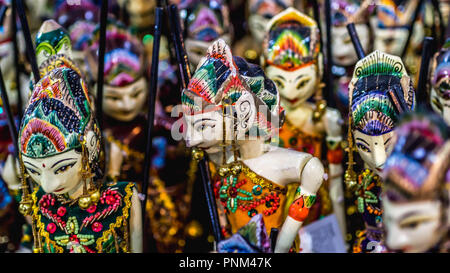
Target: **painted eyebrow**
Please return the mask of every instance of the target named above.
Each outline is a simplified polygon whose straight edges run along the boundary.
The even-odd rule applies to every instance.
[[[40,169],[31,163],[27,161],[24,161],[24,163],[26,163],[32,166],[37,169]]]
[[[198,123],[199,122],[207,120],[214,120],[210,118],[203,118],[200,120],[196,120],[194,123],[194,125]]]
[[[297,76],[295,80],[297,80],[307,76],[307,75],[302,74],[298,76]]]
[[[392,137],[388,138],[384,143],[385,146],[386,144]]]
[[[277,77],[285,81],[287,80],[281,75],[275,75],[275,77]]]
[[[356,138],[356,140],[359,140],[363,142],[369,146],[371,145],[364,140],[360,138]]]
[[[60,163],[61,162],[69,160],[76,160],[76,158],[65,158],[67,159],[63,159],[53,164],[51,167],[52,168],[56,165]]]

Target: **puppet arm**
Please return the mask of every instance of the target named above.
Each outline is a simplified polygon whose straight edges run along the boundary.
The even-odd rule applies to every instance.
[[[290,206],[288,215],[284,223],[278,236],[275,248],[275,253],[284,253],[288,252],[302,224],[308,215],[309,209],[314,203],[316,197],[316,193],[323,182],[324,167],[318,158],[313,157],[309,160],[301,171],[301,184],[298,188],[293,202]]]
[[[142,253],[143,249],[143,240],[142,221],[142,217],[141,202],[138,197],[138,193],[136,189],[137,188],[133,188],[132,203],[130,211],[129,225],[130,231],[130,252],[135,253]]]

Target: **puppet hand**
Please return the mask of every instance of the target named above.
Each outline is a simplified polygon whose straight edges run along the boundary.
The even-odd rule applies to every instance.
[[[17,160],[14,160],[14,156],[11,154],[9,154],[5,163],[1,176],[8,186],[8,188],[12,190],[16,190],[19,189],[20,185],[20,181],[19,176],[20,178],[20,172],[19,167],[18,169],[19,164]]]

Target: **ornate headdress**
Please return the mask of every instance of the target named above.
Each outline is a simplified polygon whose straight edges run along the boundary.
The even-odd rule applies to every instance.
[[[128,85],[136,81],[143,76],[144,70],[144,51],[143,46],[139,40],[120,22],[110,20],[107,26],[106,35],[106,46],[104,72],[104,80],[107,85],[120,87]],[[90,42],[90,46],[87,50],[87,59],[92,78],[96,81],[97,75],[98,64],[99,32],[99,28],[97,27],[93,34],[93,38]]]
[[[406,71],[404,65],[399,57],[383,53],[377,50],[373,52],[358,62],[355,67],[352,80],[349,85],[349,100],[351,115],[351,127],[369,135],[380,135],[392,131],[398,119],[400,113],[413,109],[415,100],[415,95],[411,80]]]
[[[389,199],[395,202],[409,202],[419,200],[434,200],[439,199],[448,194],[445,188],[446,183],[450,183],[450,144],[445,123],[440,117],[432,113],[412,112],[414,113],[408,113],[404,116],[396,129],[397,135],[397,139],[394,148],[385,165],[383,175],[385,179],[385,191]]]
[[[180,10],[180,16],[183,21],[184,29],[186,36],[196,40],[210,42],[217,39],[228,32],[230,27],[228,6],[221,0],[208,1],[204,0],[186,0],[180,2],[179,6]]]
[[[86,87],[83,80],[77,72],[69,68],[62,67],[54,69],[44,76],[35,86],[31,97],[25,110],[19,133],[20,149],[22,154],[28,157],[37,158],[42,158],[51,156],[81,147],[80,136],[85,135],[89,130],[93,130],[99,140],[101,136],[92,111]]]
[[[223,106],[223,101],[226,97],[231,105],[235,104],[246,91],[254,97],[258,113],[255,122],[250,127],[255,126],[258,130],[258,134],[270,137],[273,132],[278,129],[274,125],[281,126],[280,119],[284,117],[284,112],[279,104],[279,96],[275,84],[269,79],[265,75],[263,71],[259,66],[248,63],[243,59],[239,57],[233,57],[228,46],[224,41],[219,39],[210,46],[205,57],[199,65],[195,73],[192,77],[186,90],[183,90],[181,100],[186,110],[185,112],[191,115],[212,110],[221,110]]]
[[[378,21],[377,26],[379,28],[405,28],[409,27],[410,21],[413,16],[418,1],[408,1],[404,0],[400,1],[388,0],[380,0],[377,6],[377,17]]]
[[[38,58],[37,60],[39,67],[47,59],[56,54],[62,50],[69,52],[71,52],[72,47],[70,37],[67,31],[54,20],[51,19],[44,21],[36,36],[36,54]],[[39,58],[40,52],[43,52],[44,58]],[[72,58],[72,56],[70,55],[67,57]]]
[[[265,39],[263,47],[263,53],[265,61],[265,65],[272,65],[285,70],[295,70],[302,67],[307,64],[317,61],[320,48],[319,30],[315,21],[311,18],[301,13],[293,8],[289,8],[272,18],[268,25],[267,31],[268,33]]]

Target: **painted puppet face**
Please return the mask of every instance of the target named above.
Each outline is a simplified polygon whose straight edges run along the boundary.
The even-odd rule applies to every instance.
[[[104,112],[108,115],[120,121],[131,121],[141,112],[146,99],[146,82],[144,77],[135,82],[126,86],[122,87],[118,87],[105,85],[104,87],[105,91],[103,101]]]
[[[268,66],[266,69],[267,76],[275,83],[280,94],[281,102],[282,107],[288,110],[296,107],[303,103],[314,94],[318,78],[317,77],[317,67],[315,64],[311,64],[293,71],[287,71],[274,66]]]
[[[386,53],[398,56],[401,56],[404,47],[408,36],[408,30],[404,28],[389,28],[383,29],[379,28],[374,31],[375,39],[374,48]]]
[[[135,26],[139,28],[144,28],[148,27],[153,24],[154,20],[154,12],[156,4],[156,1],[150,0],[130,0],[125,3],[127,11],[130,15],[130,19],[131,25]]]
[[[279,13],[288,7],[292,5],[291,1],[284,1],[262,0],[255,0],[253,1],[249,1],[250,9],[250,14],[248,18],[249,29],[251,34],[257,43],[262,43],[265,35],[267,25],[271,18]]]
[[[438,200],[430,201],[420,201],[404,203],[397,203],[390,201],[383,193],[382,197],[384,209],[383,220],[387,236],[386,241],[387,246],[392,250],[411,253],[424,252],[432,248],[440,239],[442,235],[441,224],[441,213],[442,205]]]
[[[333,26],[332,35],[332,43],[333,63],[342,66],[347,66],[354,65],[358,60],[357,56],[347,29],[345,26]],[[355,27],[362,46],[366,53],[368,49],[370,41],[369,28],[366,24],[356,24]]]
[[[446,48],[442,49],[441,52],[436,55],[434,59],[434,65],[435,65],[431,80],[431,104],[435,112],[441,115],[444,119],[447,125],[450,125],[450,50],[448,49],[448,45],[446,45]]]
[[[231,42],[230,36],[228,33],[229,29],[228,8],[220,1],[211,1],[207,2],[199,1],[194,1],[181,9],[180,16],[184,23],[184,27],[187,34],[185,41],[186,49],[191,63],[195,68],[200,61],[201,58],[205,55],[207,50],[212,43],[219,38],[224,39],[227,43]]]
[[[223,136],[223,118],[222,114],[218,111],[212,111],[194,115],[185,115],[186,133],[186,145],[189,147],[196,147],[204,149],[207,153],[213,153],[220,152],[221,148],[219,144],[222,142]]]
[[[359,154],[368,167],[379,175],[380,175],[382,171],[387,158],[390,153],[391,153],[395,139],[395,132],[393,131],[378,136],[374,136],[368,135],[363,133],[358,130],[353,130],[354,139],[355,145],[357,149]]]
[[[26,170],[34,181],[40,185],[46,193],[64,194],[76,189],[81,180],[81,175],[80,171],[81,167],[81,154],[76,152],[73,150],[46,158],[30,158],[26,156],[23,156],[23,160]]]

